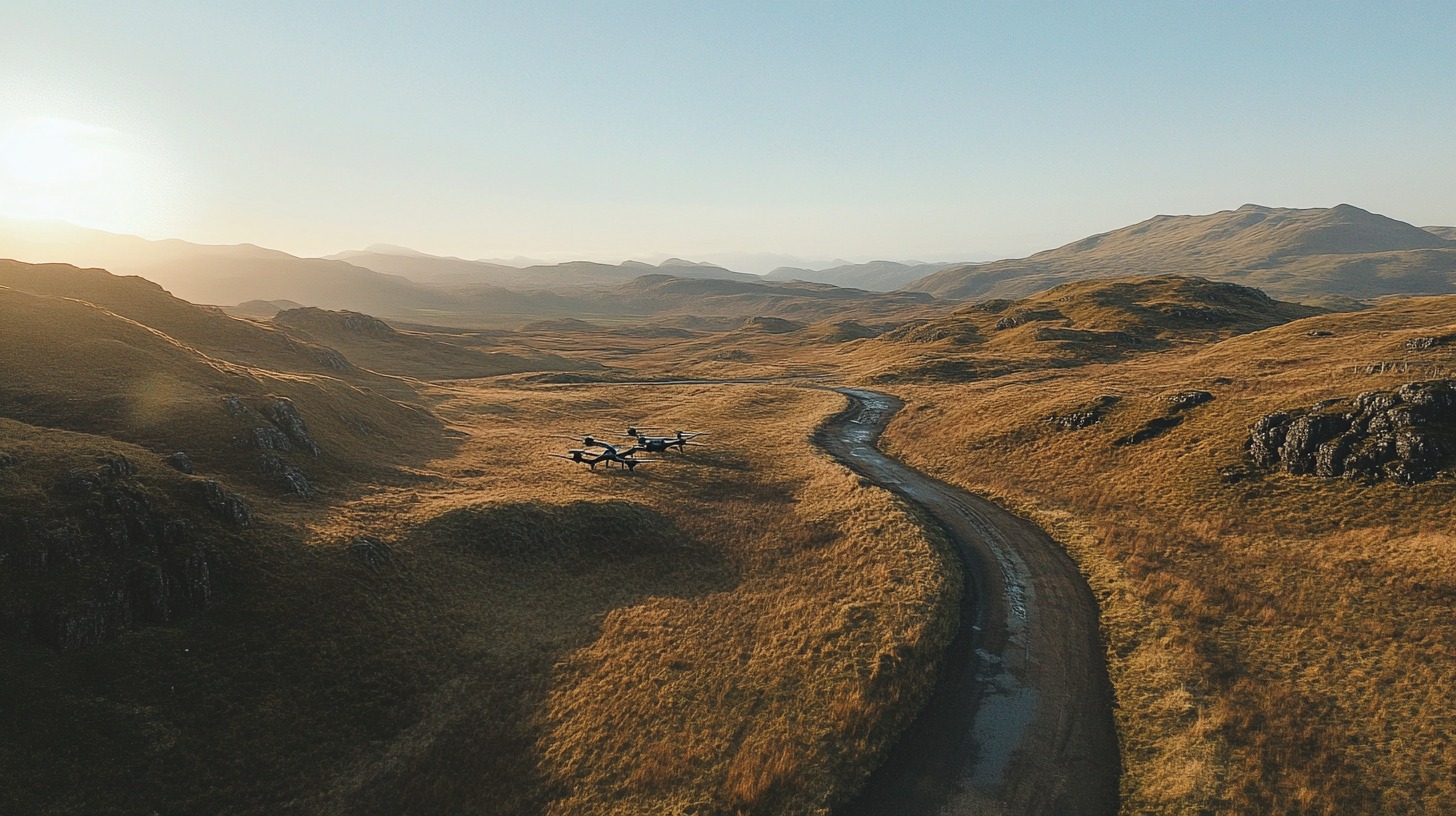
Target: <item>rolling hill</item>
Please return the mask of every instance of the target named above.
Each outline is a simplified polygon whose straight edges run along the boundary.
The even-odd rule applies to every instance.
[[[1286,209],[1247,205],[1235,210],[1200,216],[1159,216],[1129,227],[1097,235],[1025,258],[946,268],[904,287],[908,291],[926,291],[941,297],[970,299],[1024,296],[1070,280],[1153,274],[1195,274],[1256,287],[1278,298],[1335,305],[1395,294],[1436,294],[1456,292],[1456,244],[1432,232],[1342,203],[1328,209]]]
[[[0,744],[4,810],[27,813],[258,812],[281,813],[664,812],[694,801],[715,812],[826,812],[851,796],[927,696],[957,619],[959,576],[936,536],[920,528],[901,504],[811,452],[808,435],[840,402],[833,393],[775,386],[566,388],[388,378],[339,355],[340,367],[319,373],[312,351],[342,345],[373,366],[424,376],[501,360],[447,334],[400,330],[366,315],[300,308],[262,324],[183,302],[148,281],[62,265],[6,263],[0,288],[0,715],[11,738]],[[555,435],[637,421],[713,428],[721,447],[631,473],[589,472],[544,454],[566,447]],[[366,382],[402,385],[406,398],[391,398]],[[806,646],[814,647],[812,682],[802,682]]]
[[[195,303],[231,305],[253,300],[290,300],[307,305],[393,315],[406,314],[419,310],[448,308],[452,301],[447,295],[396,276],[386,275],[341,261],[301,257],[248,244],[228,246],[201,245],[174,239],[158,241],[59,224],[0,220],[0,256],[36,263],[66,263],[148,278],[181,298]]]
[[[1456,489],[1456,295],[1387,299],[1366,310],[1318,314],[1208,343],[1190,343],[1093,366],[1027,369],[984,380],[895,385],[910,406],[888,432],[892,448],[931,473],[1001,500],[1055,533],[1082,567],[1100,600],[1124,752],[1123,808],[1134,813],[1446,813],[1456,807],[1456,781],[1428,770],[1455,763],[1456,624],[1449,612],[1456,593],[1456,540],[1450,532],[1450,509]]]
[[[465,379],[531,371],[575,371],[599,369],[599,365],[570,360],[560,356],[540,353],[520,346],[483,348],[479,337],[465,338],[441,333],[398,329],[375,317],[355,312],[322,310],[310,306],[280,311],[270,321],[297,338],[336,349],[357,365],[378,373],[421,379]]]
[[[1134,355],[1209,343],[1321,313],[1321,309],[1275,300],[1256,289],[1194,277],[1167,275],[1147,278],[1101,279],[1070,282],[1018,300],[996,299],[961,308],[948,315],[907,322],[856,349],[856,356],[870,366],[872,380],[883,383],[903,380],[976,380],[1034,368],[1058,368],[1113,361]]]

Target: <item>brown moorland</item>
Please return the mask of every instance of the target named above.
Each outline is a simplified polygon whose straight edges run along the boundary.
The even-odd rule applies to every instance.
[[[1155,813],[1441,813],[1456,809],[1456,789],[1448,770],[1456,765],[1456,623],[1449,613],[1456,594],[1456,541],[1449,528],[1456,483],[1450,472],[1424,484],[1287,474],[1255,467],[1245,450],[1252,427],[1264,415],[1456,374],[1456,357],[1448,340],[1456,334],[1456,298],[1396,299],[1364,312],[1320,315],[1213,343],[1069,369],[1022,372],[983,381],[895,385],[911,405],[885,435],[890,448],[920,469],[1020,509],[1058,536],[1079,561],[1100,598],[1123,743],[1125,811]]]
[[[959,581],[954,563],[895,499],[858,481],[808,445],[812,429],[843,402],[828,392],[769,386],[522,386],[483,380],[425,385],[358,370],[408,390],[409,399],[313,371],[277,370],[226,360],[96,303],[1,288],[0,520],[4,525],[0,716],[13,739],[0,748],[8,804],[22,812],[580,813],[821,811],[852,794],[927,693],[937,658],[953,633]],[[587,470],[544,455],[568,445],[551,434],[598,431],[630,421],[711,430],[713,445],[627,473]],[[270,455],[307,473],[307,496],[258,467]],[[181,313],[193,331],[224,315]],[[221,331],[262,332],[260,325],[238,320]],[[187,450],[190,474],[168,457]]]

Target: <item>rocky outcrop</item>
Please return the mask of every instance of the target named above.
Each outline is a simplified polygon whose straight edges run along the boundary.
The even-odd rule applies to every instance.
[[[211,480],[200,480],[194,483],[194,490],[210,511],[220,519],[234,527],[246,527],[252,525],[252,512],[239,496],[224,489],[218,482]]]
[[[1404,343],[1406,350],[1417,352],[1429,351],[1446,346],[1456,345],[1456,333],[1436,336],[1422,336],[1409,339]]]
[[[291,400],[277,398],[268,403],[264,410],[265,416],[295,444],[316,458],[320,453],[319,447],[309,434],[306,425]]]
[[[1198,390],[1185,390],[1164,397],[1163,401],[1167,406],[1167,413],[1150,419],[1137,429],[1113,441],[1115,448],[1140,444],[1160,436],[1181,424],[1187,411],[1215,400],[1214,395],[1208,391]]]
[[[92,466],[69,469],[51,485],[41,485],[44,497],[0,506],[0,581],[10,589],[0,601],[0,635],[42,642],[67,651],[94,645],[140,625],[166,622],[207,608],[213,599],[217,556],[203,542],[202,527],[175,509],[165,509],[157,497],[135,478],[136,468],[125,456],[104,456]]]
[[[1405,485],[1428,481],[1449,468],[1456,451],[1456,380],[1411,382],[1392,391],[1370,391],[1348,400],[1328,400],[1305,409],[1276,412],[1260,418],[1252,427],[1246,445],[1255,466],[1297,475],[1375,479],[1387,478]]]
[[[255,423],[245,435],[235,438],[235,444],[260,448],[264,450],[290,452],[296,449],[305,451],[317,458],[322,450],[309,433],[307,425],[291,400],[284,398],[274,398],[262,406],[261,411],[256,411],[235,395],[224,397],[224,407],[228,414],[234,418]]]
[[[302,471],[297,467],[276,454],[265,453],[262,459],[262,468],[264,472],[279,479],[281,485],[291,493],[301,497],[310,497],[313,493],[313,488]]]
[[[1208,391],[1198,390],[1185,390],[1164,398],[1173,412],[1184,411],[1213,401],[1214,395]]]
[[[1045,418],[1046,421],[1064,430],[1075,430],[1088,427],[1101,421],[1112,407],[1121,401],[1120,397],[1112,395],[1102,395],[1095,400],[1066,413],[1052,415]]]
[[[177,451],[165,457],[167,464],[182,473],[190,475],[194,473],[194,467],[189,455],[182,451]]]
[[[284,489],[298,496],[307,497],[312,495],[313,489],[303,471],[281,454],[304,452],[315,458],[321,455],[321,448],[311,436],[306,423],[292,401],[285,398],[272,398],[255,411],[238,396],[224,397],[224,406],[229,415],[250,425],[243,434],[233,437],[233,444],[239,447],[255,448],[263,452],[260,461],[263,473],[277,478],[277,483]]]

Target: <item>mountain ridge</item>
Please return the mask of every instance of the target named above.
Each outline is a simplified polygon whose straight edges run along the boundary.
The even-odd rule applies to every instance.
[[[901,288],[908,291],[926,291],[944,298],[1020,297],[1075,279],[1153,274],[1195,274],[1260,288],[1277,297],[1300,300],[1365,299],[1392,294],[1435,294],[1456,292],[1456,242],[1415,226],[1343,203],[1332,208],[1274,208],[1250,204],[1207,215],[1160,215],[1132,225],[1091,236],[1023,258],[946,268]]]

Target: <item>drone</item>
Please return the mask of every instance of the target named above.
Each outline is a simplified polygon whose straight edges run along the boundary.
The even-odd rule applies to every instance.
[[[654,453],[661,453],[675,446],[681,453],[685,453],[686,445],[701,445],[690,441],[695,438],[706,434],[702,432],[685,432],[678,429],[673,436],[659,437],[648,436],[643,431],[659,429],[653,428],[641,428],[633,426],[626,429],[625,436],[636,439],[636,447]]]
[[[549,454],[554,457],[588,465],[589,469],[594,471],[597,464],[604,464],[610,469],[613,463],[620,464],[630,471],[638,465],[654,460],[639,460],[634,457],[637,452],[646,448],[635,445],[625,449],[597,440],[589,434],[582,437],[571,436],[563,437],[574,440],[581,439],[582,448],[568,450],[567,455],[559,454]],[[590,449],[601,448],[599,452]]]

